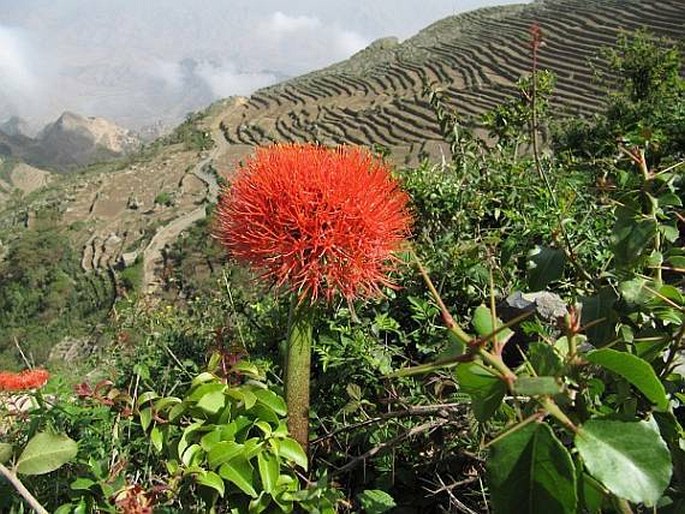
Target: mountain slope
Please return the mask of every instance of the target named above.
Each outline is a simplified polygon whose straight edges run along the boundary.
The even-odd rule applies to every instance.
[[[600,48],[614,43],[621,29],[647,28],[657,34],[684,41],[685,11],[680,0],[545,0],[531,4],[479,10],[439,21],[401,44],[394,38],[381,39],[348,60],[310,74],[256,92],[250,98],[236,97],[217,102],[179,127],[173,135],[154,144],[149,151],[130,162],[53,181],[49,189],[24,208],[31,214],[49,206],[70,229],[71,240],[83,249],[82,267],[87,271],[114,266],[123,255],[143,254],[146,285],[154,286],[155,269],[161,263],[163,247],[176,228],[197,217],[216,192],[216,174],[226,176],[255,146],[276,141],[319,141],[330,144],[345,143],[387,146],[395,163],[414,162],[421,153],[439,157],[448,150],[441,137],[436,118],[423,92],[425,84],[434,84],[443,90],[460,115],[474,119],[514,94],[516,80],[530,68],[529,28],[536,22],[543,30],[544,44],[540,51],[540,67],[552,69],[559,77],[552,105],[557,113],[569,115],[589,114],[602,107],[605,91],[593,81],[588,61]],[[58,137],[43,132],[42,139],[59,141]],[[12,225],[0,217],[0,227]],[[70,125],[67,114],[61,124]],[[74,156],[64,156],[65,163]]]
[[[685,11],[681,0],[545,0],[526,5],[483,9],[441,20],[403,43],[382,40],[344,62],[257,92],[239,109],[227,110],[221,121],[230,144],[256,145],[277,141],[320,141],[326,143],[380,144],[392,149],[396,159],[424,151],[441,151],[439,126],[423,92],[425,84],[440,87],[461,116],[474,119],[515,93],[515,81],[530,70],[529,30],[534,23],[542,28],[544,42],[539,55],[539,65],[556,73],[558,80],[551,107],[558,113],[566,115],[588,115],[602,106],[604,91],[593,79],[593,71],[587,63],[604,46],[612,45],[621,31],[645,28],[658,35],[680,40],[685,39]]]

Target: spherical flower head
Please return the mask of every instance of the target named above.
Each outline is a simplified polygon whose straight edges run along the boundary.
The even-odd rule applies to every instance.
[[[248,264],[279,288],[285,288],[296,294],[300,301],[324,299],[330,303],[338,294],[347,299],[380,295],[383,286],[393,286],[388,276],[397,261],[392,253],[400,249],[410,232],[411,218],[408,209],[408,198],[391,175],[388,166],[362,148],[342,147],[333,149],[307,144],[291,144],[261,148],[237,171],[230,187],[224,191],[218,203],[215,235],[235,259]]]
[[[45,385],[49,378],[49,371],[42,369],[35,369],[33,370],[25,370],[19,373],[11,372],[0,372],[0,391],[11,391],[13,392],[40,388]]]

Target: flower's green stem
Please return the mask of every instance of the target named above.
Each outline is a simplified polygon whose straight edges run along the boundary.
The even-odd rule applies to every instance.
[[[310,305],[297,305],[295,299],[291,308],[285,371],[285,393],[288,410],[288,426],[291,436],[300,443],[304,450],[308,452],[309,426],[310,385],[311,347],[313,330],[312,325],[314,310]]]

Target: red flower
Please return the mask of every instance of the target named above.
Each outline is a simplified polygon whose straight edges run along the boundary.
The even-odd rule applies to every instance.
[[[387,166],[364,149],[344,147],[333,149],[312,145],[277,145],[260,149],[236,174],[231,187],[222,193],[217,210],[216,236],[236,259],[252,266],[279,288],[285,287],[299,295],[299,300],[324,298],[330,302],[337,293],[348,299],[360,296],[380,295],[382,285],[392,285],[387,275],[395,263],[391,253],[399,249],[410,230],[411,220],[407,207],[409,197],[399,189]]]
[[[19,373],[11,372],[0,372],[0,391],[19,391],[43,387],[49,378],[49,371],[42,369],[36,369],[34,370],[25,370]]]

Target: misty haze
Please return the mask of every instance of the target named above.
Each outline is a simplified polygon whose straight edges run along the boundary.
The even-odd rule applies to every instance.
[[[388,0],[372,2],[357,0],[343,3],[303,0],[286,4],[274,0],[238,1],[203,0],[194,2],[153,0],[144,1],[30,0],[26,1],[0,0],[0,123],[15,115],[29,123],[22,128],[32,133],[67,110],[86,116],[101,116],[133,130],[161,122],[166,127],[174,126],[187,113],[204,107],[216,99],[233,95],[246,95],[257,89],[347,58],[380,37],[395,36],[404,39],[441,17],[477,7],[512,2],[487,0],[448,1],[444,0]]]

